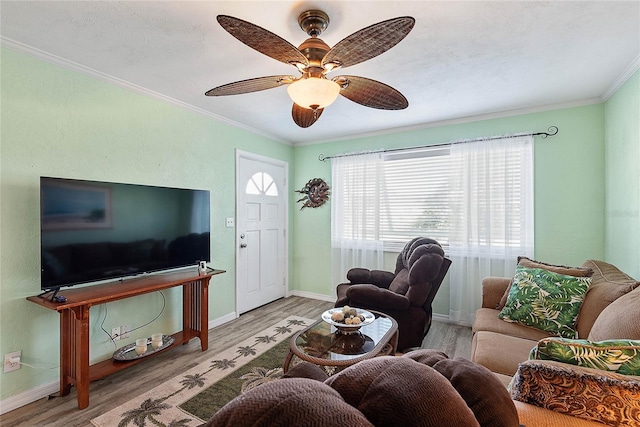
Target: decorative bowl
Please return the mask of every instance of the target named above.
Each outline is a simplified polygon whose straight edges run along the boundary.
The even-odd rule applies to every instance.
[[[336,327],[340,331],[346,333],[352,333],[356,332],[363,326],[369,325],[375,320],[375,316],[371,312],[361,309],[355,308],[357,314],[364,316],[364,320],[358,324],[346,324],[341,322],[337,322],[332,319],[332,314],[336,312],[342,312],[343,308],[335,308],[325,311],[321,316],[322,320]]]

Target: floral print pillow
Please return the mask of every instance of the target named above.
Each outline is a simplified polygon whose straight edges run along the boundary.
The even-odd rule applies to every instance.
[[[552,360],[584,367],[614,372],[624,375],[640,375],[640,340],[610,340],[595,342],[584,340],[576,340],[561,338],[546,338],[539,341],[530,353],[529,360]]]
[[[591,277],[577,277],[560,274],[543,269],[517,266],[513,282],[505,305],[498,317],[508,322],[515,322],[546,331],[555,335],[567,338],[577,338],[576,324],[579,311],[587,291],[591,283]]]

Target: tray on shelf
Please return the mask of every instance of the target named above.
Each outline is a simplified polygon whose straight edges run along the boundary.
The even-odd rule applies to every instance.
[[[153,354],[163,350],[169,347],[174,341],[174,337],[170,335],[164,335],[163,338],[163,342],[161,346],[157,348],[153,348],[151,344],[151,338],[147,338],[147,350],[145,353],[138,355],[135,351],[136,343],[132,343],[121,348],[115,351],[112,356],[114,360],[121,361],[129,361],[146,357]]]

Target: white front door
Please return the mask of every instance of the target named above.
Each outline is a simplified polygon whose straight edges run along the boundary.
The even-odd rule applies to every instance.
[[[286,181],[287,173],[287,163],[243,152],[237,152],[237,167],[236,192],[237,196],[236,255],[236,313],[241,314],[285,296],[287,284],[286,267],[287,254],[286,237],[287,189]]]

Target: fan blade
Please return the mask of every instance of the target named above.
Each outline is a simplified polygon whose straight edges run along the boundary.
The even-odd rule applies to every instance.
[[[309,127],[315,123],[319,118],[323,111],[321,108],[314,110],[304,108],[294,103],[292,110],[292,116],[295,123],[300,127],[305,128]]]
[[[325,56],[322,61],[323,66],[329,63],[334,63],[342,67],[348,67],[378,56],[393,47],[406,37],[413,27],[415,23],[415,19],[407,16],[395,18],[380,22],[360,30],[348,36],[336,44]]]
[[[210,96],[222,96],[249,93],[273,88],[288,84],[295,80],[295,77],[287,75],[278,75],[276,76],[269,76],[249,79],[235,82],[219,86],[206,92],[205,95]]]
[[[408,108],[408,101],[399,91],[383,83],[367,78],[356,76],[338,76],[332,79],[342,86],[340,94],[352,101],[365,106],[378,109],[391,110],[398,110]]]
[[[293,45],[279,36],[251,23],[240,19],[225,15],[218,15],[217,20],[222,27],[233,36],[248,46],[272,58],[282,62],[296,66],[296,64],[309,65],[308,59]]]

